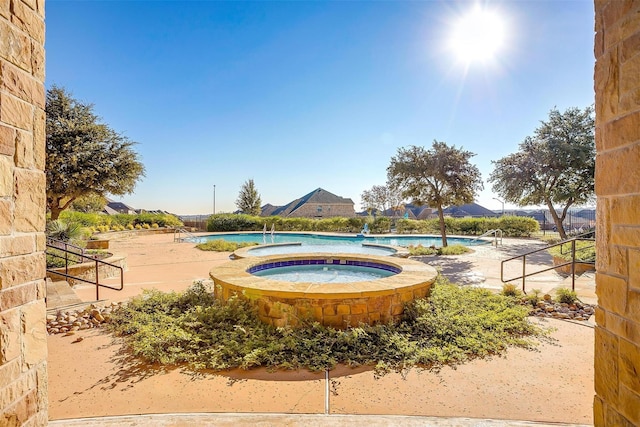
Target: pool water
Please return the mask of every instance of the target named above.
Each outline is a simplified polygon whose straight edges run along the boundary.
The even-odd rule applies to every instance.
[[[251,242],[261,244],[284,243],[293,243],[297,242],[306,245],[361,245],[365,243],[386,245],[407,247],[411,245],[433,246],[440,247],[442,242],[440,236],[388,236],[384,237],[378,236],[365,236],[367,237],[352,236],[321,235],[309,233],[284,233],[264,234],[260,232],[254,233],[223,233],[204,236],[199,238],[205,241],[216,240],[224,240],[229,242],[242,243]],[[447,237],[449,245],[458,244],[466,246],[480,245],[488,243],[487,241],[473,238]]]
[[[386,256],[395,254],[397,251],[392,248],[377,246],[372,246],[357,244],[281,244],[279,245],[271,245],[254,247],[248,250],[247,254],[253,256],[264,256],[278,254],[316,253],[320,252],[337,253],[348,253]]]
[[[254,275],[271,279],[293,282],[328,283],[349,283],[374,280],[391,276],[397,273],[381,269],[357,266],[335,265],[302,265],[300,266],[278,267],[260,271],[253,273]]]

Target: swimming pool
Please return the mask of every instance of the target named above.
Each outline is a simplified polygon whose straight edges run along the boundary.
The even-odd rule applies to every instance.
[[[322,259],[314,260],[300,260],[289,262],[269,263],[256,266],[249,269],[249,273],[259,277],[265,277],[271,279],[292,282],[327,283],[348,283],[375,280],[400,273],[401,269],[387,264],[381,264],[356,260],[350,260],[341,265],[338,259],[329,261]]]
[[[298,254],[243,258],[218,265],[211,269],[210,276],[214,284],[214,296],[222,302],[236,296],[245,299],[257,308],[259,318],[265,323],[276,326],[299,326],[305,319],[338,328],[357,326],[361,323],[374,324],[400,321],[406,303],[427,296],[438,274],[436,269],[424,263],[415,260],[385,256],[323,253],[325,254]],[[328,281],[316,279],[315,274],[309,275],[307,269],[310,265],[324,271],[343,266],[348,270],[369,273],[374,269],[379,274],[369,277],[360,276],[355,282],[343,277]],[[278,273],[282,269],[302,275],[303,280],[295,280],[274,276],[259,276],[262,271]]]
[[[243,258],[249,256],[264,256],[282,254],[315,253],[346,253],[368,255],[390,256],[395,255],[402,256],[406,255],[402,248],[372,244],[336,244],[332,243],[322,244],[304,244],[297,242],[292,243],[288,243],[270,244],[241,248],[235,251],[234,255],[239,258]]]
[[[438,247],[441,246],[441,236],[418,235],[372,236],[361,237],[350,235],[337,235],[306,233],[287,233],[279,232],[272,234],[268,233],[264,234],[260,232],[249,232],[247,233],[219,233],[199,237],[204,241],[218,240],[221,239],[229,242],[242,243],[246,243],[251,242],[261,244],[286,243],[299,243],[313,245],[362,245],[363,243],[407,247],[411,245],[434,246]],[[470,246],[488,244],[487,240],[473,238],[453,237],[446,237],[449,244],[460,244],[466,246]]]

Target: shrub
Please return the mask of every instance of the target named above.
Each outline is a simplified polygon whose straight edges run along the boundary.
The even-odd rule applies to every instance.
[[[128,230],[132,230],[134,229],[134,225],[130,223],[128,224],[127,224],[125,228]]]
[[[390,370],[405,370],[414,366],[436,369],[446,364],[455,365],[473,358],[500,355],[509,346],[531,348],[547,331],[527,321],[528,309],[507,298],[479,288],[462,288],[447,282],[440,277],[432,288],[430,299],[419,299],[406,305],[402,320],[397,324],[362,325],[344,330],[338,330],[308,322],[297,328],[268,326],[259,321],[255,308],[242,298],[233,297],[224,303],[217,301],[209,287],[198,281],[185,293],[163,293],[156,290],[146,291],[112,313],[113,319],[107,326],[115,333],[124,337],[134,356],[142,358],[149,362],[168,365],[187,364],[193,369],[212,369],[216,370],[265,366],[271,369],[330,369],[340,362],[350,366],[371,365],[380,373]]]
[[[391,228],[391,219],[387,217],[379,216],[374,219],[373,224],[370,224],[370,230],[372,233],[376,233],[380,234],[389,232]]]
[[[536,307],[539,301],[541,301],[541,290],[537,289],[533,289],[524,297],[524,301],[528,303],[533,307]]]
[[[596,251],[595,242],[589,241],[575,241],[576,249],[576,261],[591,262],[595,262],[596,256]],[[571,242],[548,249],[548,251],[552,256],[560,258],[566,261],[571,261]]]
[[[574,304],[578,299],[576,292],[568,289],[566,288],[560,288],[556,290],[556,298],[558,302],[563,303],[570,304]]]
[[[502,295],[510,297],[519,297],[523,294],[522,293],[518,287],[514,284],[510,283],[507,283],[503,285],[501,293]]]
[[[211,240],[207,242],[196,245],[196,248],[205,251],[228,252],[232,252],[240,248],[244,247],[257,245],[257,243],[251,242],[241,242],[243,243],[228,242],[221,239],[217,240]]]
[[[159,225],[158,224],[154,222],[154,223],[151,224],[151,228],[156,229],[160,228],[159,227]]]
[[[108,215],[93,213],[86,213],[64,210],[60,216],[61,220],[77,222],[86,227],[96,227],[105,225],[110,228],[114,224],[125,227],[129,224],[149,224],[156,223],[162,227],[178,227],[184,225],[176,216],[168,214],[152,214],[148,213],[136,214],[124,214]]]
[[[81,223],[67,220],[59,220],[49,221],[46,226],[46,233],[48,237],[65,242],[75,242],[81,239],[84,235],[83,228]]]
[[[517,216],[503,216],[498,219],[497,228],[502,229],[504,237],[530,237],[532,233],[539,231],[539,223],[534,218]]]
[[[411,256],[415,256],[434,255],[438,253],[438,249],[434,246],[426,247],[422,245],[413,246],[415,245],[409,245],[408,249]]]
[[[468,247],[458,244],[454,244],[456,245],[451,245],[446,247],[442,247],[438,248],[438,255],[459,255],[464,254],[470,252],[470,250]]]

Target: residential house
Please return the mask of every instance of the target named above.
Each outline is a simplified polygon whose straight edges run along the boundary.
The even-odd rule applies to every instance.
[[[321,188],[319,188],[283,206],[274,206],[270,204],[264,205],[261,210],[261,216],[270,216],[275,215],[285,217],[329,218],[330,217],[355,217],[354,202],[349,198],[344,198],[336,195]]]

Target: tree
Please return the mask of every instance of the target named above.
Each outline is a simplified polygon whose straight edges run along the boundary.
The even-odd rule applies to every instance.
[[[434,140],[431,149],[427,150],[423,147],[413,146],[406,148],[399,148],[396,156],[392,157],[390,165],[387,169],[388,181],[395,187],[401,189],[403,198],[412,198],[414,203],[437,207],[443,246],[447,247],[447,242],[443,208],[450,205],[459,205],[473,202],[476,193],[483,188],[480,171],[476,166],[469,163],[469,159],[476,154]]]
[[[360,195],[365,209],[369,212],[378,211],[384,214],[388,209],[392,209],[395,213],[402,204],[403,199],[399,191],[390,184],[385,185],[374,185],[370,190],[366,190]]]
[[[259,216],[261,212],[261,199],[255,187],[253,179],[248,179],[242,186],[240,190],[239,195],[236,201],[236,205],[242,213]]]
[[[75,199],[71,205],[70,208],[77,212],[92,213],[97,213],[102,211],[108,203],[106,198],[102,196],[93,194],[86,194],[88,195],[81,196]]]
[[[595,156],[593,107],[588,107],[583,110],[571,108],[562,113],[555,109],[550,110],[548,121],[541,121],[541,125],[534,131],[534,135],[526,137],[519,145],[519,151],[494,162],[495,168],[489,178],[494,192],[500,194],[504,200],[522,206],[543,204],[547,206],[562,239],[568,238],[562,224],[571,206],[583,204],[593,200],[594,194]],[[561,213],[555,209],[554,205],[561,205]]]
[[[47,205],[51,213],[51,219],[56,220],[61,212],[69,207],[78,197],[89,195],[104,197],[108,194],[121,195],[132,193],[136,183],[144,174],[144,167],[132,147],[135,143],[113,130],[107,125],[100,122],[100,118],[93,113],[93,105],[82,103],[75,99],[63,88],[53,86],[47,91],[46,106],[46,184]]]

